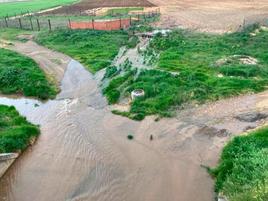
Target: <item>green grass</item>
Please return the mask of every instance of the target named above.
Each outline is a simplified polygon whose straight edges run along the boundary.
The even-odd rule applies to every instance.
[[[131,90],[138,89],[143,89],[145,92],[145,97],[131,103],[130,114],[141,114],[148,115],[157,114],[161,116],[170,116],[176,108],[180,107],[186,104],[201,104],[207,101],[212,101],[249,92],[259,92],[265,90],[268,83],[268,54],[267,50],[268,32],[262,31],[255,36],[251,36],[251,32],[255,30],[259,26],[254,25],[240,32],[222,35],[213,35],[201,33],[196,33],[179,30],[173,32],[166,37],[159,35],[152,40],[149,48],[144,54],[146,58],[150,58],[154,53],[159,54],[159,59],[155,58],[157,68],[152,70],[143,70],[139,75],[130,74],[127,79],[116,75],[110,83],[105,92],[109,101],[109,95],[116,91],[116,96],[112,103],[119,101],[118,97],[129,96]],[[220,66],[216,65],[218,60],[223,58],[227,58],[234,55],[246,55],[258,59],[258,64],[254,65],[245,65],[236,60],[227,62]]]
[[[16,2],[4,3],[0,3],[0,17],[19,15],[22,13],[32,12],[36,12],[37,11],[51,8],[59,6],[64,5],[70,4],[75,2],[78,0],[32,0],[28,1]]]
[[[26,34],[33,34],[33,32],[31,31],[23,30],[12,28],[2,28],[4,29],[0,29],[0,39],[9,40],[20,40],[16,37],[19,35]]]
[[[108,10],[106,15],[128,15],[130,11],[142,11],[145,9],[142,7],[131,7],[127,8],[118,8],[110,9]]]
[[[55,86],[48,82],[44,73],[39,67],[33,60],[29,58],[12,51],[0,48],[0,92],[6,94],[22,94],[26,96],[31,96],[36,97],[42,99],[46,99],[55,97],[56,93]]]
[[[210,170],[211,174],[215,176],[216,182],[216,191],[226,196],[229,201],[268,201],[268,127],[255,131],[245,136],[235,137],[232,141],[227,144],[222,153],[219,165],[214,169]]]
[[[112,61],[117,54],[121,46],[128,45],[129,38],[128,34],[124,31],[105,31],[83,30],[57,30],[49,34],[46,32],[40,34],[37,38],[37,42],[50,48],[64,53],[70,56],[79,61],[87,67],[93,73],[97,71],[110,65]]]
[[[25,117],[20,116],[20,115],[16,110],[14,107],[10,107],[2,105],[0,105],[0,153],[7,153],[21,151],[25,149],[29,144],[31,139],[38,136],[40,132],[38,127],[33,125],[27,121]]]

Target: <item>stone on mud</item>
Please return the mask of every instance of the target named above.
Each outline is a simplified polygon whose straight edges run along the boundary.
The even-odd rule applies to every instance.
[[[254,122],[267,118],[268,116],[267,114],[256,112],[251,112],[247,113],[244,113],[236,116],[235,118],[239,120],[239,121],[250,122]]]
[[[225,137],[230,136],[231,133],[226,129],[219,129],[212,127],[206,126],[206,125],[204,126],[197,131],[196,133],[200,135],[204,135],[210,137]]]

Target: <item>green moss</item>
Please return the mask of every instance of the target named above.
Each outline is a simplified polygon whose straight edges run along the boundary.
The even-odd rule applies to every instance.
[[[41,99],[46,99],[55,97],[56,91],[55,86],[48,82],[43,71],[39,67],[33,60],[29,58],[12,51],[4,49],[0,49],[0,92],[6,94],[16,94],[20,93],[26,96],[30,96],[37,97]]]
[[[31,139],[38,136],[40,132],[38,127],[31,124],[27,121],[25,117],[20,116],[19,114],[14,107],[7,107],[9,106],[0,105],[0,153],[17,152],[15,151],[24,150],[29,144]]]

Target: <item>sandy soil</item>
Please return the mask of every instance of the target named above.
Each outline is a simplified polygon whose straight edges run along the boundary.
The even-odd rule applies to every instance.
[[[249,127],[255,127],[261,125],[267,121],[247,122],[238,121],[234,116],[248,112],[267,112],[268,106],[268,91],[255,95],[249,95],[228,99],[178,112],[177,118],[165,119],[155,122],[153,117],[149,117],[141,122],[136,122],[123,117],[113,115],[99,89],[97,79],[87,71],[77,62],[72,60],[68,66],[62,81],[61,86],[61,92],[54,101],[43,103],[36,100],[22,98],[18,99],[0,98],[0,103],[4,104],[13,105],[32,122],[40,124],[42,133],[36,144],[32,148],[27,150],[0,181],[0,201],[27,201],[31,200],[46,201],[157,201],[213,201],[214,197],[213,188],[213,181],[206,171],[201,165],[216,166],[220,151],[228,139]],[[27,48],[27,55],[32,57],[44,65],[50,64],[51,56],[42,56],[58,54],[31,42],[20,44],[16,50],[24,53]],[[126,137],[130,134],[134,135],[134,140],[130,141]],[[54,69],[61,68],[60,65],[54,65]],[[154,140],[150,141],[150,135],[154,136]],[[36,103],[40,107],[35,107]]]
[[[162,16],[161,21],[159,25],[163,27],[179,27],[177,26],[203,31],[220,33],[230,31],[235,31],[240,28],[238,27],[244,24],[244,19],[246,24],[255,22],[256,21],[263,21],[263,19],[268,18],[268,0],[168,0],[149,0],[154,4],[160,7]]]

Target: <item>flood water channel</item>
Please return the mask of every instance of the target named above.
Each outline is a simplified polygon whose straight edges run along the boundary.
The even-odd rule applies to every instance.
[[[163,119],[157,122],[154,117],[148,117],[142,122],[133,121],[127,118],[112,114],[109,107],[98,86],[98,80],[91,74],[78,62],[71,60],[61,82],[61,91],[55,100],[44,102],[32,99],[22,98],[0,97],[0,104],[14,105],[20,113],[33,123],[40,125],[41,133],[35,144],[27,149],[0,180],[0,201],[192,201],[196,200],[203,201],[209,201],[214,199],[213,186],[213,180],[201,165],[216,165],[221,149],[230,136],[211,128],[212,126],[219,129],[230,128],[230,132],[240,132],[249,124],[230,120],[230,116],[237,111],[253,110],[256,106],[256,97],[250,96],[243,98],[243,103],[236,107],[238,100],[228,103],[224,102],[183,112],[177,118]],[[129,134],[134,136],[133,140],[126,139]],[[150,135],[154,135],[154,140],[150,141]],[[227,104],[222,110],[222,104]]]

